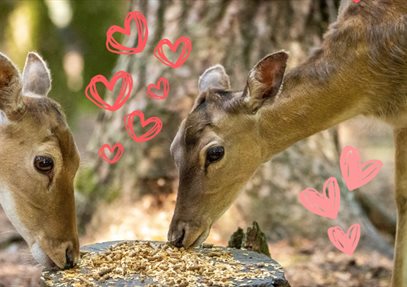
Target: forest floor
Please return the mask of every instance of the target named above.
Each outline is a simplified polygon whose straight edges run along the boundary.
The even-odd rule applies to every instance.
[[[283,241],[270,243],[269,247],[272,257],[284,267],[287,279],[293,287],[327,287],[388,286],[391,275],[391,260],[374,251],[357,249],[353,257],[343,254],[336,250],[325,240],[310,241],[303,239]],[[98,213],[88,228],[88,235],[81,237],[82,245],[94,242],[122,239],[141,239],[164,240],[168,225],[172,212],[170,208],[172,200],[168,200],[164,206],[158,206],[151,198],[142,200],[136,204],[127,204],[123,201],[115,203],[107,208],[103,208],[103,216]],[[29,251],[25,244],[20,241],[4,244],[5,238],[15,238],[15,232],[0,209],[0,244],[0,267],[0,287],[9,287],[37,286],[41,269],[30,256]],[[221,219],[220,223],[215,225],[208,241],[220,245],[226,245],[227,239],[223,227],[226,223],[225,219]]]

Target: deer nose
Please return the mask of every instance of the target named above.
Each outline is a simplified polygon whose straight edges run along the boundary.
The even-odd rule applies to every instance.
[[[65,269],[73,268],[75,265],[75,260],[74,251],[72,247],[70,246],[66,249],[65,256],[66,260],[64,268]]]
[[[183,242],[185,235],[185,229],[183,228],[180,233],[179,231],[178,233],[177,233],[175,238],[172,242],[171,240],[171,244],[178,248],[184,247],[183,246]]]
[[[178,248],[183,247],[183,241],[185,237],[186,231],[185,232],[185,227],[173,224],[170,228],[170,230],[168,236],[168,241],[174,246]]]

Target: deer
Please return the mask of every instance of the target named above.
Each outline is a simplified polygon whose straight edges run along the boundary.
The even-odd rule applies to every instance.
[[[179,174],[179,184],[174,213],[168,230],[168,241],[176,246],[187,248],[197,246],[205,241],[213,224],[231,204],[260,165],[298,141],[358,115],[379,118],[393,127],[395,147],[397,222],[394,267],[392,278],[392,287],[407,287],[407,0],[375,0],[363,1],[342,0],[336,21],[330,25],[320,44],[303,63],[286,71],[288,52],[280,51],[265,56],[248,73],[246,86],[240,91],[231,90],[230,79],[224,67],[218,64],[204,71],[198,82],[198,95],[190,112],[181,123],[169,149]]]
[[[36,52],[30,52],[27,56],[22,76],[11,60],[0,52],[0,203],[10,221],[28,245],[35,260],[43,266],[53,269],[65,269],[73,267],[79,259],[79,245],[76,218],[74,194],[74,178],[78,168],[80,160],[78,151],[62,110],[59,104],[47,96],[51,88],[51,77],[49,69],[43,59]]]

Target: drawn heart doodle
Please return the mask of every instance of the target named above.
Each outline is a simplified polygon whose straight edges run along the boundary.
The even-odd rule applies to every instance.
[[[347,146],[343,148],[340,158],[340,167],[343,178],[347,186],[350,191],[354,190],[366,184],[375,178],[379,172],[383,164],[380,160],[370,160],[362,163],[360,159],[360,154],[358,149],[350,146]]]
[[[85,94],[87,98],[100,108],[111,111],[115,111],[121,108],[130,97],[133,85],[133,81],[131,75],[124,71],[118,71],[109,82],[103,75],[98,75],[92,78],[85,90]],[[108,104],[101,98],[97,89],[96,84],[99,83],[103,84],[108,90],[112,91],[116,84],[116,83],[120,78],[122,81],[120,90],[114,104],[112,105]]]
[[[164,78],[165,77],[160,77],[156,84],[149,84],[147,88],[147,92],[150,97],[154,99],[161,100],[165,99],[168,95],[170,88],[168,79]],[[162,89],[162,95],[157,95],[157,92],[154,92],[157,90],[159,93]]]
[[[145,142],[150,140],[159,134],[162,128],[162,122],[160,118],[156,117],[151,117],[147,119],[144,118],[144,113],[140,109],[129,114],[124,117],[125,127],[129,136],[136,142]],[[153,124],[149,129],[139,136],[135,133],[133,124],[136,117],[138,116],[141,127],[144,128],[149,125]]]
[[[177,68],[181,66],[185,63],[189,56],[191,52],[192,48],[192,42],[188,37],[182,36],[176,40],[173,45],[168,39],[161,39],[155,48],[153,53],[156,58],[164,64],[173,68]],[[169,60],[163,49],[164,46],[168,46],[170,50],[174,53],[176,53],[180,45],[182,45],[182,48],[177,60],[173,61]]]
[[[106,163],[112,164],[117,163],[121,158],[124,152],[124,148],[122,144],[120,143],[116,143],[112,148],[109,144],[105,144],[99,149],[98,153],[99,157],[103,159]],[[107,152],[112,155],[113,155],[113,157],[109,156],[106,154]]]
[[[143,14],[137,11],[133,11],[128,13],[124,21],[124,28],[114,25],[109,28],[106,33],[106,46],[107,50],[113,53],[118,54],[123,54],[127,55],[139,53],[143,51],[147,42],[148,36],[148,27],[146,19]],[[128,47],[123,45],[117,41],[114,37],[114,33],[119,33],[124,34],[128,36],[131,32],[131,24],[132,20],[135,23],[137,31],[137,47]]]
[[[302,191],[299,195],[299,200],[302,205],[308,210],[313,213],[321,216],[333,219],[337,217],[340,206],[340,189],[337,181],[335,177],[331,177],[326,180],[324,184],[322,193],[312,188],[308,188]]]
[[[338,226],[335,226],[328,229],[328,236],[331,242],[337,249],[346,254],[351,255],[353,254],[359,242],[360,238],[360,224],[353,224],[346,233]]]

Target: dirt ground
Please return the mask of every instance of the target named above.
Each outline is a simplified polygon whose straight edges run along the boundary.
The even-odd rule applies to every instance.
[[[284,267],[287,279],[293,287],[335,287],[339,286],[344,287],[371,286],[380,287],[389,285],[391,274],[391,260],[375,252],[363,250],[357,250],[353,256],[342,254],[333,248],[326,239],[321,238],[320,240],[313,242],[301,239],[286,241],[282,241],[275,243],[270,243],[269,247],[272,257]],[[167,204],[158,207],[153,199],[147,197],[136,204],[123,201],[115,203],[109,207],[103,207],[103,213],[97,214],[88,229],[88,234],[81,237],[81,244],[87,244],[94,242],[122,239],[138,239],[164,240],[171,215],[172,198],[166,200]],[[0,287],[38,286],[39,277],[41,268],[36,264],[30,255],[27,246],[22,242],[14,242],[10,244],[4,244],[7,238],[12,237],[16,234],[0,209],[0,242],[2,242],[0,250]],[[235,226],[231,221],[235,212],[232,208],[213,229],[208,241],[220,245],[226,245],[226,240]]]

